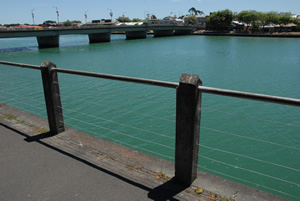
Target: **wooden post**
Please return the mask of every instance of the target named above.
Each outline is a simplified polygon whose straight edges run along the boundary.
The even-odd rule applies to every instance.
[[[45,100],[46,104],[48,120],[49,124],[50,132],[53,135],[58,134],[64,131],[65,131],[64,124],[60,94],[59,86],[57,72],[51,70],[57,66],[53,63],[47,61],[42,63],[41,68],[42,79],[43,83]]]
[[[179,87],[177,88],[176,107],[176,139],[175,162],[175,180],[184,185],[190,186],[197,176],[198,153],[199,147],[200,125],[201,98],[202,94],[198,88],[202,83],[198,75],[182,74],[180,80]]]

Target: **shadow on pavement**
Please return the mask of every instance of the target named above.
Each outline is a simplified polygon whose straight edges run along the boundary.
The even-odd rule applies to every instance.
[[[160,201],[169,200],[179,200],[174,198],[176,195],[183,191],[187,188],[186,186],[182,186],[177,183],[172,179],[165,183],[153,189],[148,187],[144,185],[128,179],[120,175],[103,168],[96,165],[86,160],[67,152],[41,141],[43,139],[48,138],[53,136],[48,132],[39,134],[34,136],[30,136],[13,128],[6,125],[2,123],[0,123],[0,125],[6,128],[11,130],[16,133],[26,138],[23,140],[29,143],[34,142],[35,142],[40,144],[46,147],[56,151],[78,161],[98,170],[103,172],[109,175],[119,179],[129,184],[149,192],[148,194],[148,198],[154,200]]]
[[[179,185],[174,179],[173,177],[172,179],[165,183],[151,190],[148,194],[148,198],[158,201],[162,201],[169,200],[176,201],[179,200],[173,197],[175,196],[189,187],[187,186]]]

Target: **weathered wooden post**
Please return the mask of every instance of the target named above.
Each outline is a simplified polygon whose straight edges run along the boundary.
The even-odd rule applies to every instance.
[[[198,153],[199,147],[200,126],[201,98],[202,94],[198,88],[202,83],[198,75],[182,74],[180,80],[179,87],[177,88],[176,109],[176,139],[175,162],[175,180],[184,185],[190,186],[197,176]]]
[[[46,61],[42,63],[41,68],[42,79],[43,83],[44,93],[47,111],[48,121],[49,122],[50,134],[54,135],[62,132],[65,130],[64,126],[64,122],[61,103],[59,86],[57,72],[56,72],[51,69],[56,68],[55,64],[51,62]]]

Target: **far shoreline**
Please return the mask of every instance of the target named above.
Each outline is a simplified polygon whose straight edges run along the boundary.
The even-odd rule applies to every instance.
[[[273,33],[231,33],[221,32],[209,31],[206,31],[202,32],[196,32],[192,33],[195,35],[212,36],[225,36],[242,37],[264,37],[281,38],[300,38],[300,32],[293,32],[277,33],[279,32]]]

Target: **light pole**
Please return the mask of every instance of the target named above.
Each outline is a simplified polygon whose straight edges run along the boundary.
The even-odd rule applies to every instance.
[[[33,8],[31,11],[33,23],[33,26],[35,24],[34,21],[34,12],[32,12],[36,9]]]
[[[125,15],[126,11],[122,13],[124,14],[122,15],[123,19],[125,19]]]
[[[84,14],[85,18],[85,23],[87,23],[87,14],[88,10],[86,11],[85,12],[85,16]]]
[[[57,24],[59,24],[59,14],[58,7],[54,6],[55,9],[56,7],[57,20]]]
[[[110,13],[109,13],[111,17],[111,22],[112,20],[113,14],[112,9],[107,8],[109,9],[107,10],[110,10]]]

